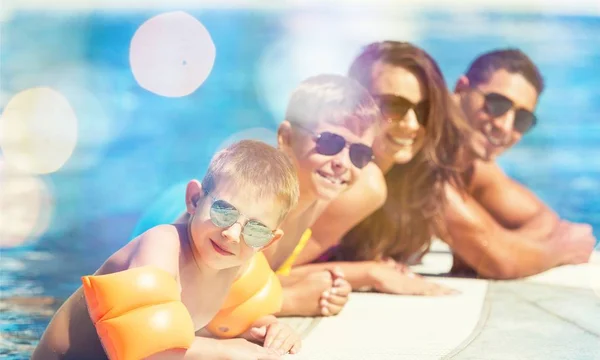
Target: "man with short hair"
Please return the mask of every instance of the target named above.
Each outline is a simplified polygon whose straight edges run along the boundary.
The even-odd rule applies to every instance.
[[[532,275],[560,265],[584,263],[588,261],[595,244],[591,225],[572,223],[562,219],[529,190],[506,175],[496,163],[495,158],[518,142],[536,123],[534,112],[538,99],[544,88],[544,82],[538,69],[528,56],[516,48],[489,52],[478,57],[463,76],[457,81],[455,92],[456,99],[474,130],[468,145],[469,160],[465,178],[467,185],[467,194],[460,194],[449,186],[448,191],[449,204],[446,214],[448,236],[443,239],[450,244],[455,255],[453,271],[461,273],[470,268],[483,277],[499,279],[517,278]]]

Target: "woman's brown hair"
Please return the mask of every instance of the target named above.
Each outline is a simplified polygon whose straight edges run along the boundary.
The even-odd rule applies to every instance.
[[[398,261],[408,261],[413,255],[425,253],[430,245],[432,237],[446,235],[442,210],[446,203],[444,189],[446,185],[451,184],[461,190],[464,186],[460,176],[461,170],[457,164],[460,158],[461,142],[470,130],[459,109],[452,99],[441,71],[435,61],[423,50],[407,42],[385,41],[368,45],[352,64],[349,71],[349,76],[357,80],[368,89],[371,89],[371,77],[373,68],[378,62],[405,68],[418,77],[425,89],[430,106],[425,127],[426,133],[424,146],[411,161],[405,164],[395,164],[385,176],[388,194],[384,205],[345,235],[340,245],[338,254],[344,260],[376,260],[386,257],[391,257]]]

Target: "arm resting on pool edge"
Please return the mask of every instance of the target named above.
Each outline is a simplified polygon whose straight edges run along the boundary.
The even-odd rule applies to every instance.
[[[513,279],[536,274],[562,264],[565,255],[561,248],[561,244],[566,243],[571,234],[571,228],[559,219],[553,212],[543,205],[531,210],[527,220],[517,227],[511,228],[502,225],[480,202],[469,195],[458,194],[453,188],[447,187],[448,205],[445,210],[448,234],[440,237],[450,245],[453,252],[463,260],[481,276],[496,279]]]

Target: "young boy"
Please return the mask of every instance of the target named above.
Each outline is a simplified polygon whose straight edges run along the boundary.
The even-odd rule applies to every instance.
[[[299,337],[272,316],[260,318],[240,339],[218,340],[198,336],[223,305],[235,279],[242,275],[257,252],[277,242],[284,235],[279,225],[298,200],[298,180],[293,166],[284,153],[260,142],[246,140],[235,144],[215,155],[201,184],[195,180],[189,181],[185,198],[187,213],[183,221],[170,225],[156,226],[136,238],[112,255],[93,276],[83,278],[84,286],[76,291],[55,314],[33,355],[33,360],[98,358],[125,359],[135,358],[170,359],[278,359],[281,354],[298,352],[300,345]],[[265,342],[262,347],[243,339]]]
[[[285,236],[275,245],[266,250],[265,254],[272,268],[278,271],[284,290],[283,308],[279,315],[299,315],[308,316],[337,314],[345,304],[351,288],[341,272],[335,271],[330,275],[326,270],[301,277],[285,276],[310,236],[310,227],[331,202],[354,183],[363,169],[373,158],[372,145],[381,117],[380,110],[367,90],[354,80],[341,75],[319,75],[304,80],[291,96],[284,121],[280,125],[278,131],[278,145],[293,161],[299,178],[300,194],[298,204],[283,221],[282,226]]]

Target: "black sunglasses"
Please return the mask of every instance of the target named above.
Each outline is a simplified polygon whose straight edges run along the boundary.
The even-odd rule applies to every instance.
[[[314,135],[314,140],[316,144],[315,151],[322,155],[332,156],[337,154],[347,147],[349,148],[349,158],[354,166],[360,169],[366,166],[371,161],[374,159],[372,148],[364,144],[358,143],[349,143],[343,136],[329,132],[316,133],[296,123],[292,124]]]
[[[519,133],[524,134],[537,124],[537,117],[530,111],[523,108],[515,108],[513,101],[503,95],[496,93],[486,93],[476,88],[472,89],[483,96],[484,96],[485,102],[485,110],[491,117],[498,117],[503,115],[513,108],[515,109],[515,115],[513,128]]]
[[[416,115],[417,120],[422,126],[426,125],[429,112],[430,103],[426,100],[420,102],[416,104],[413,103],[409,100],[403,97],[395,95],[374,95],[373,97],[378,105],[385,119],[391,123],[396,123],[401,121],[409,110],[413,109]]]
[[[260,248],[269,244],[274,235],[274,231],[259,221],[253,219],[249,219],[244,223],[240,223],[242,226],[242,233],[243,241],[249,246],[253,248]],[[205,192],[212,199],[212,203],[210,209],[210,218],[213,224],[221,228],[227,228],[235,224],[242,215],[236,207],[229,203],[223,200],[217,199],[212,195]]]

